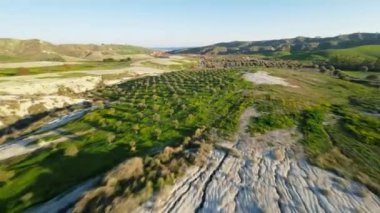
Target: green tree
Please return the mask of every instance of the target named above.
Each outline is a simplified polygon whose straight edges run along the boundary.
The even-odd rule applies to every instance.
[[[140,130],[140,128],[138,124],[134,124],[132,127],[132,128],[136,135],[137,133],[138,135],[138,131]]]
[[[159,122],[160,120],[160,115],[156,113],[153,115],[153,119],[155,122]]]
[[[366,66],[362,66],[361,65],[360,70],[366,72],[368,71],[368,67]]]
[[[169,112],[170,117],[172,117],[172,116],[174,113],[174,109],[170,109]]]
[[[155,135],[156,139],[160,139],[158,138],[160,137],[162,132],[161,129],[157,128],[154,130],[154,137]]]
[[[173,120],[173,124],[176,130],[177,129],[178,129],[180,124],[178,120]]]
[[[328,71],[326,67],[325,66],[321,66],[319,69],[320,72],[322,73],[326,73]]]
[[[154,112],[158,112],[159,110],[159,106],[155,104],[153,106],[153,110]]]

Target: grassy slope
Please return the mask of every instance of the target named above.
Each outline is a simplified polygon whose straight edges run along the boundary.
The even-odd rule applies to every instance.
[[[11,177],[8,177],[6,182],[0,183],[0,212],[12,211],[19,212],[32,205],[50,198],[87,179],[103,173],[127,158],[134,156],[144,156],[158,151],[168,145],[174,146],[180,144],[184,138],[192,135],[199,127],[218,128],[221,135],[227,135],[235,131],[241,110],[249,104],[249,99],[239,93],[252,85],[243,81],[238,72],[230,71],[207,71],[203,72],[180,72],[164,74],[160,76],[143,78],[132,81],[97,92],[97,96],[107,97],[112,100],[120,101],[109,108],[97,110],[88,114],[81,119],[68,124],[64,127],[65,131],[74,134],[93,129],[91,133],[71,140],[24,158],[15,159],[1,166],[2,174],[15,174]],[[79,150],[74,155],[66,154],[72,150]]]
[[[369,75],[374,75],[378,76],[378,79],[380,79],[380,73],[378,72],[370,72],[354,71],[342,71],[346,74],[351,77],[357,78],[364,79]]]
[[[104,54],[102,58],[110,57],[116,54],[122,55],[139,54],[147,54],[152,52],[152,50],[145,48],[136,46],[128,45],[124,45],[104,44],[100,45],[90,44],[67,44],[57,45],[47,42],[35,39],[29,40],[7,39],[0,39],[0,62],[6,62],[41,61],[47,60],[50,61],[64,61],[64,56],[77,57],[81,58],[86,58],[92,52],[100,52]]]
[[[285,59],[300,60],[304,60],[309,61],[325,59],[330,59],[335,56],[339,55],[340,56],[357,57],[361,57],[366,58],[375,59],[380,57],[380,45],[363,45],[365,46],[360,46],[351,48],[343,49],[331,49],[327,50],[310,52],[302,53],[295,53],[288,55],[282,56],[281,58]]]
[[[342,55],[355,56],[370,57],[379,58],[380,56],[380,45],[363,45],[365,46],[360,46],[352,48],[344,49],[338,49],[334,50],[334,49],[323,51],[329,57],[336,55]]]
[[[129,45],[109,45],[114,48],[118,54],[124,55],[135,54],[148,54],[152,52],[152,50],[141,47]]]

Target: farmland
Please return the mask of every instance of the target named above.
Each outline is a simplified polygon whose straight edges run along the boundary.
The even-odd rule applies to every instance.
[[[217,129],[219,135],[227,137],[234,132],[241,111],[252,102],[249,96],[241,95],[245,90],[250,88],[250,84],[242,80],[238,71],[215,70],[194,72],[186,71],[171,73],[129,81],[125,83],[94,92],[95,96],[110,100],[112,104],[104,109],[99,109],[89,113],[79,120],[70,123],[60,128],[60,132],[65,132],[62,136],[69,135],[79,135],[66,142],[58,144],[25,157],[21,156],[10,160],[1,166],[2,182],[0,190],[1,211],[21,211],[32,205],[50,198],[85,180],[98,175],[110,169],[127,158],[153,154],[158,152],[166,146],[178,146],[187,137],[191,136],[199,129]],[[42,142],[47,142],[53,138],[40,138]],[[88,131],[83,135],[79,133]]]
[[[35,67],[27,68],[23,67],[15,68],[0,68],[0,77],[14,76],[27,75],[53,73],[61,73],[71,71],[91,70],[108,69],[115,69],[128,67],[131,63],[128,61],[124,61],[120,62],[117,61],[113,62],[83,62],[75,64],[66,64],[58,66]]]

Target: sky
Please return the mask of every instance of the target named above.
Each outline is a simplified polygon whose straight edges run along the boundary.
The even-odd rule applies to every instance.
[[[251,41],[307,36],[312,37],[320,36],[324,37],[357,32],[380,32],[380,0],[0,0],[0,38],[10,38],[27,39],[36,38],[56,43],[107,43],[130,44],[148,47],[185,47],[206,45],[215,43],[240,40]]]

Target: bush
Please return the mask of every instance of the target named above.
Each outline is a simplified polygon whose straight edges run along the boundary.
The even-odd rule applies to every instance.
[[[103,62],[115,62],[115,59],[111,58],[107,58],[103,59]]]
[[[264,133],[271,130],[275,129],[286,128],[293,126],[295,123],[294,116],[289,114],[283,114],[275,113],[269,112],[271,113],[264,114],[258,117],[253,117],[250,122],[249,127],[248,127],[251,134],[260,133]]]
[[[65,150],[65,151],[64,155],[67,156],[71,157],[76,156],[79,151],[77,147],[73,144],[70,144]]]
[[[320,72],[322,73],[326,73],[328,71],[326,67],[325,66],[321,66],[319,69]]]
[[[329,65],[328,68],[330,71],[335,71],[335,67],[333,65]]]
[[[319,155],[328,151],[332,148],[332,144],[327,134],[324,129],[323,125],[324,117],[324,111],[319,108],[307,110],[302,113],[302,117],[300,127],[300,129],[304,136],[304,139],[301,141],[305,146],[308,153],[312,157],[316,157]]]
[[[127,62],[131,61],[131,58],[129,57],[126,58],[122,59],[121,58],[120,62]]]
[[[360,69],[362,71],[367,72],[369,70],[367,66],[361,66]]]
[[[338,76],[338,78],[341,74],[342,73],[341,70],[337,69],[333,71],[333,75],[336,76]]]

